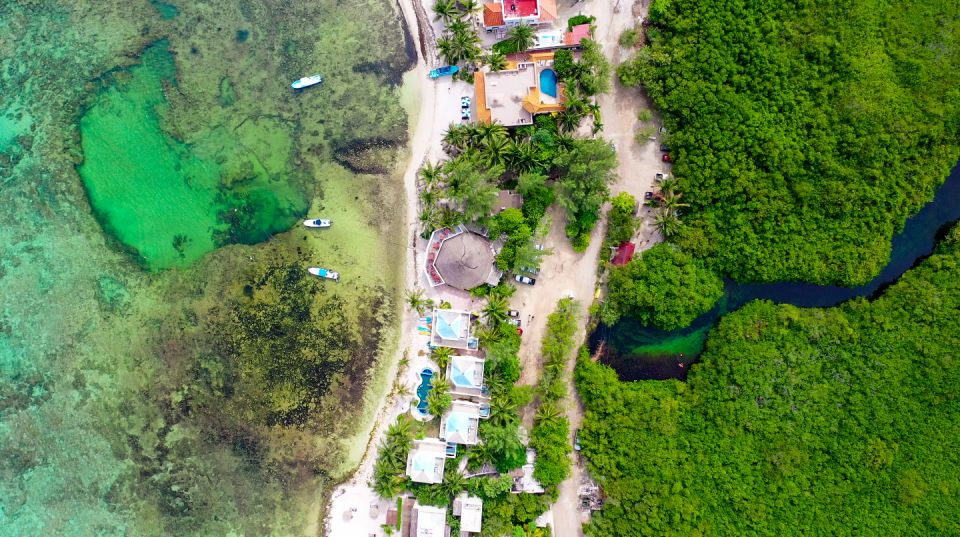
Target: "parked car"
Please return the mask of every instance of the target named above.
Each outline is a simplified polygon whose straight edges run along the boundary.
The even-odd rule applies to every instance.
[[[535,244],[535,249],[539,251],[543,251],[545,248],[543,244]]]
[[[521,320],[517,318],[515,319],[508,319],[508,321],[507,322],[517,327],[520,327],[521,325]]]
[[[664,153],[662,158],[663,162],[670,163],[672,162],[672,158],[670,157],[669,153]]]
[[[465,109],[461,111],[461,120],[468,121],[471,119],[470,109]]]
[[[468,96],[464,96],[462,97],[461,98],[461,107],[462,109],[466,109],[470,108],[471,104],[471,98]]]
[[[510,317],[514,317],[515,318],[520,316],[520,312],[517,310],[512,310],[512,309],[507,311],[507,315]]]
[[[515,281],[525,284],[530,285],[535,285],[536,281],[535,279],[524,275],[517,274],[515,277]]]
[[[666,179],[669,179],[669,174],[663,173],[657,173],[655,176],[655,182],[660,183]]]
[[[574,444],[574,448],[577,452],[581,450],[581,446],[579,440],[579,435],[580,429],[577,429],[576,433],[575,434]]]
[[[459,71],[459,66],[445,66],[440,68],[431,70],[429,73],[429,77],[432,79],[436,79],[440,77],[445,76],[452,75]]]
[[[667,144],[661,144],[660,147],[660,151],[663,152],[669,152],[670,149],[669,148]]]
[[[537,275],[540,271],[540,269],[535,267],[521,267],[519,268],[520,272]]]

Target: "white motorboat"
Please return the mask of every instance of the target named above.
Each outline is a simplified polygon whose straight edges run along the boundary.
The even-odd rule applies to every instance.
[[[339,273],[325,268],[315,267],[309,267],[307,271],[311,274],[321,278],[337,281],[339,280]]]
[[[331,227],[332,223],[331,219],[307,219],[309,220],[304,220],[303,225],[310,228],[327,228]]]
[[[323,79],[321,75],[318,74],[310,76],[304,77],[297,80],[292,83],[291,86],[293,89],[298,90],[322,83]]]

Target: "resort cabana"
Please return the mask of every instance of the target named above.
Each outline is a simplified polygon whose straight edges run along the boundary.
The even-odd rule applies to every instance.
[[[452,386],[450,393],[453,395],[467,397],[476,397],[482,395],[485,359],[471,356],[453,356],[450,361],[447,367],[446,376],[447,380],[451,382]]]
[[[433,322],[431,342],[432,346],[447,347],[459,349],[470,349],[474,350],[478,348],[478,340],[470,336],[471,324],[471,313],[460,310],[446,310],[437,308],[433,310]]]
[[[446,458],[446,443],[434,438],[429,438],[421,440],[416,440],[408,455],[406,473],[414,482],[431,484],[442,483],[443,475]]]
[[[453,508],[453,515],[461,518],[460,533],[480,533],[482,526],[482,508],[483,502],[481,498],[467,495],[465,491],[454,499]]]
[[[454,228],[445,228],[434,232],[428,241],[424,268],[431,286],[435,286],[446,284],[459,289],[468,290],[485,283],[496,286],[501,276],[494,263],[495,254],[491,242],[480,234],[469,230],[464,225],[459,225]]]
[[[413,514],[410,527],[409,535],[412,537],[449,537],[449,529],[446,523],[446,509],[432,506],[422,505],[418,503],[413,507]]]
[[[442,417],[440,425],[440,437],[448,443],[468,445],[475,445],[478,441],[478,431],[480,415],[480,404],[456,399],[451,406],[450,410]]]

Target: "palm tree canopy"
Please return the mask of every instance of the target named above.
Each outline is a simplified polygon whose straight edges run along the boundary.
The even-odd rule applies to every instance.
[[[507,40],[515,47],[518,52],[521,52],[530,48],[533,44],[535,32],[533,28],[525,24],[521,24],[510,29],[508,32]]]

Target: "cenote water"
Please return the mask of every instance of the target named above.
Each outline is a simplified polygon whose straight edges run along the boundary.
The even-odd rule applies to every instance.
[[[931,254],[941,233],[960,218],[960,163],[936,192],[934,199],[907,220],[902,231],[893,237],[890,261],[876,277],[867,284],[857,287],[824,286],[804,283],[786,282],[767,284],[743,284],[727,280],[725,295],[712,310],[697,318],[690,326],[672,331],[655,329],[626,318],[611,327],[600,325],[591,336],[591,348],[596,350],[602,340],[604,345],[601,361],[616,369],[623,380],[686,378],[690,365],[701,352],[710,330],[723,315],[736,309],[753,300],[766,300],[803,307],[829,307],[857,297],[873,297],[895,281],[905,272]]]

